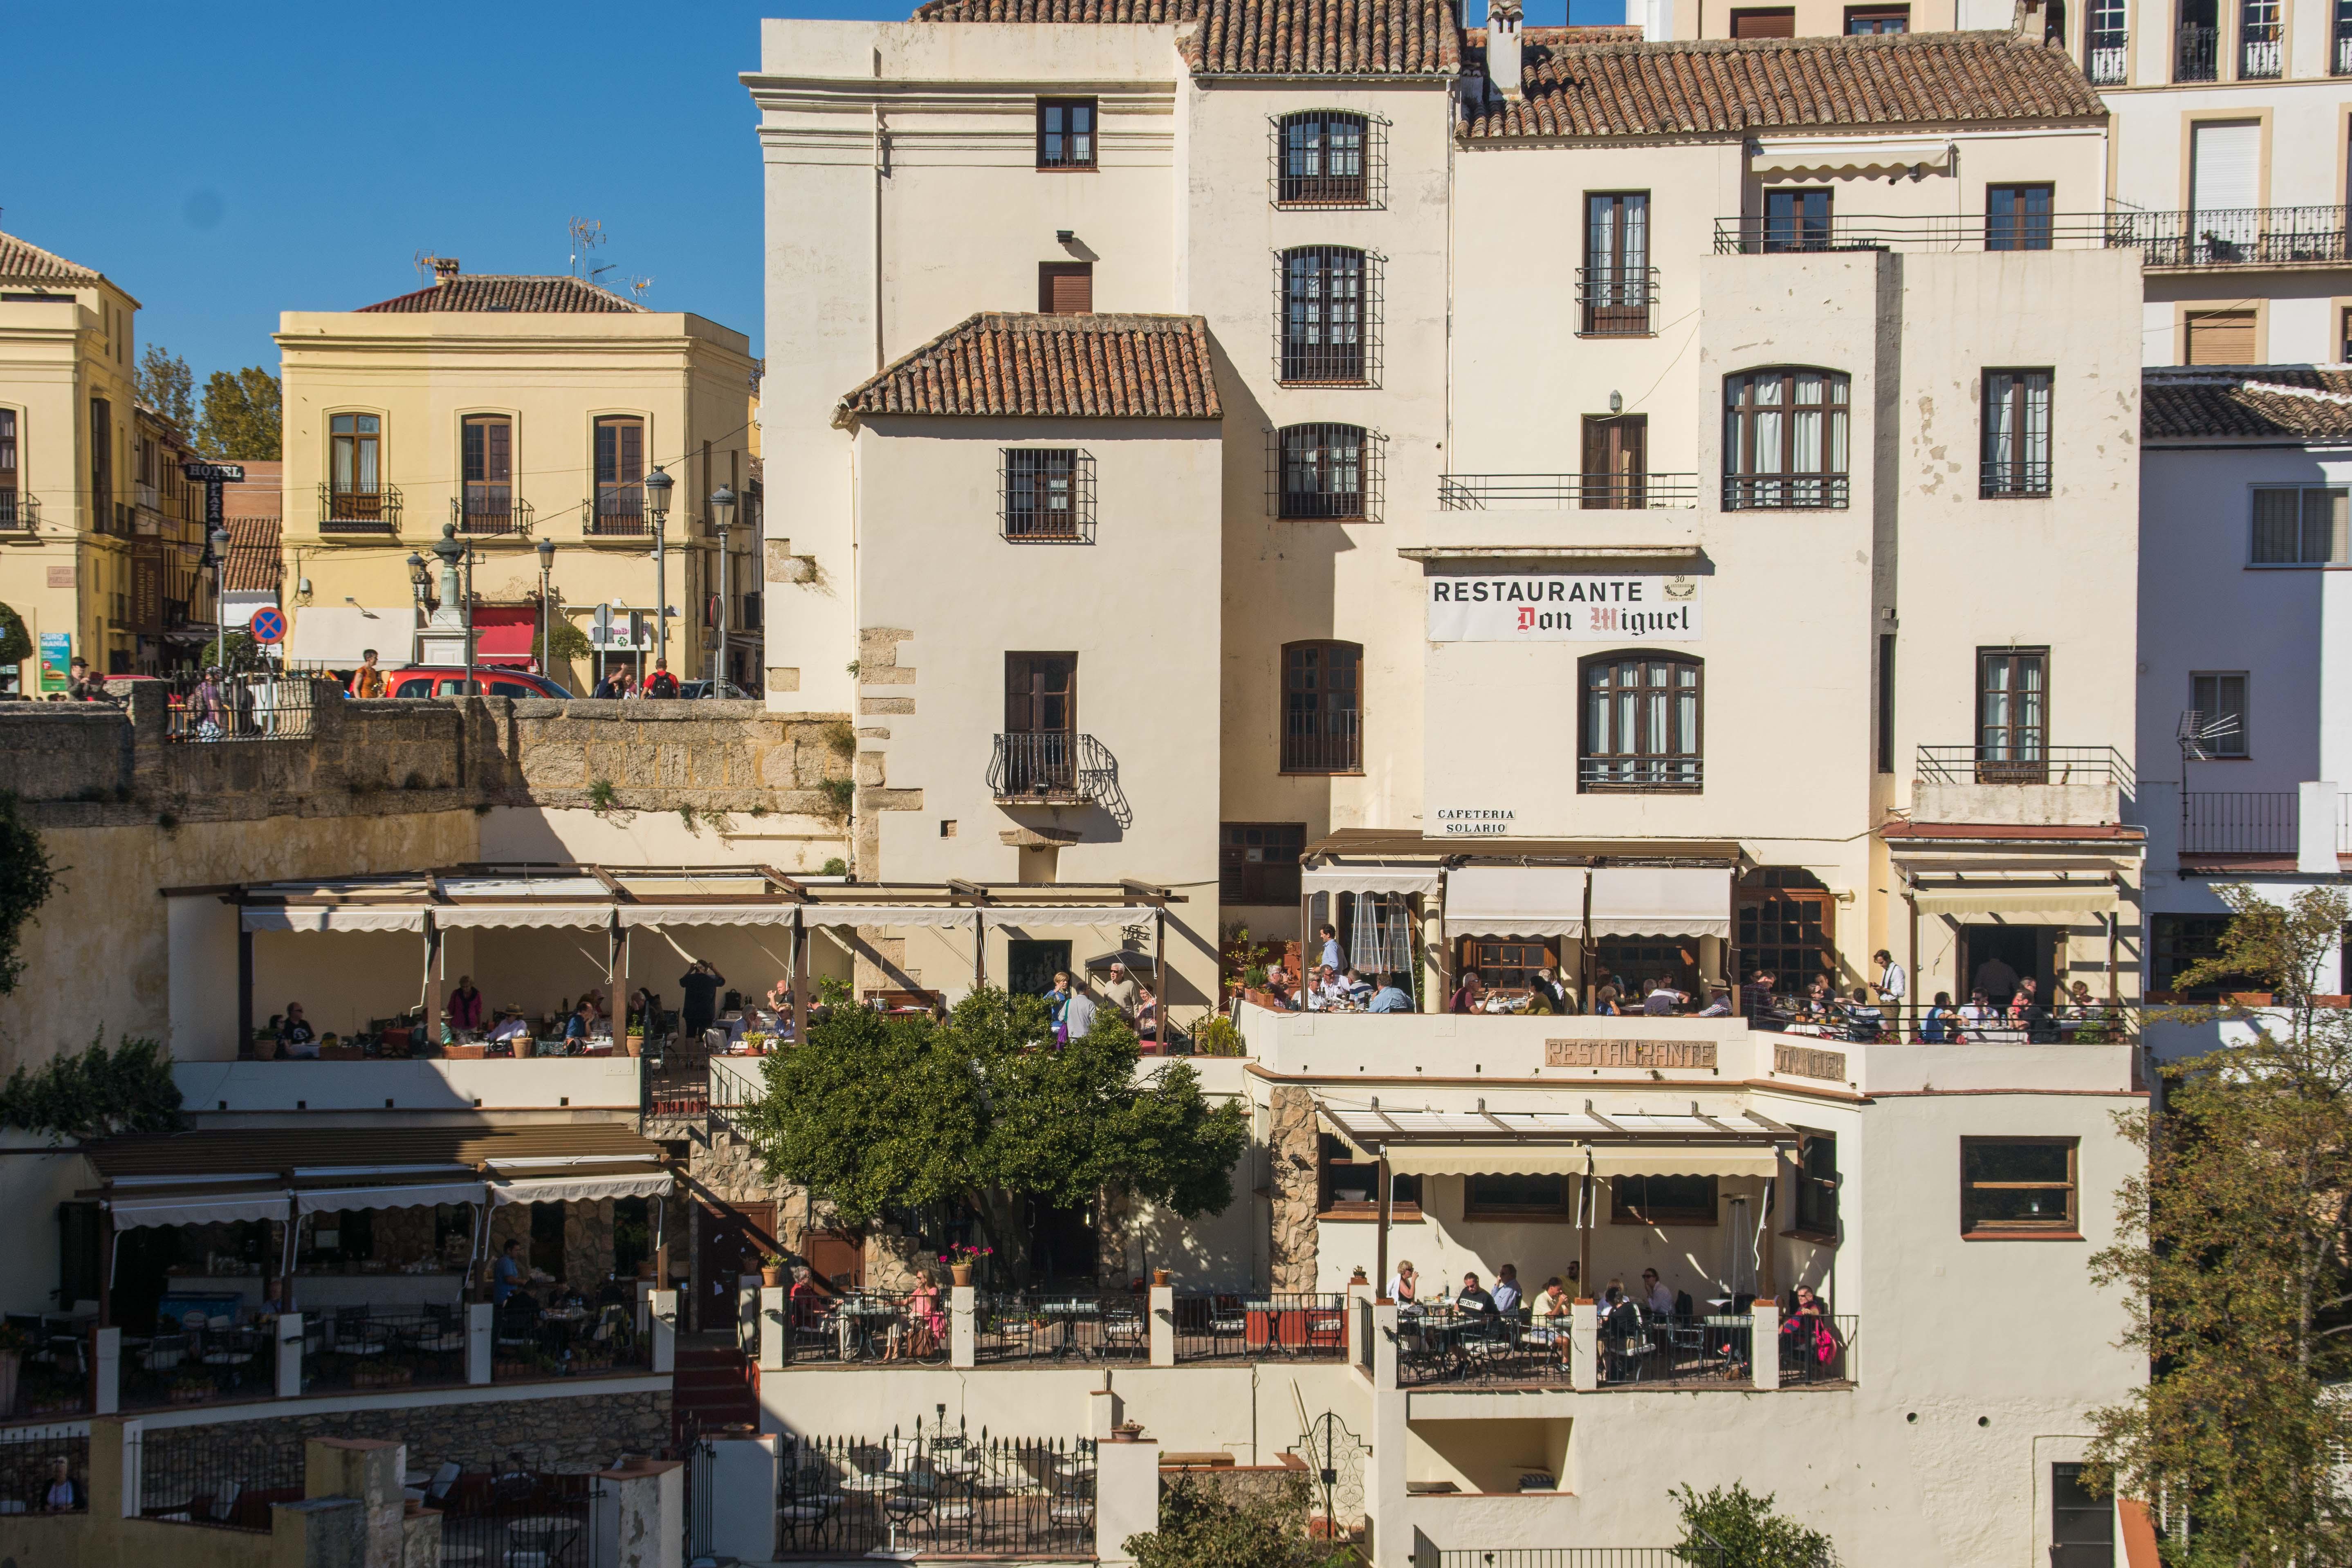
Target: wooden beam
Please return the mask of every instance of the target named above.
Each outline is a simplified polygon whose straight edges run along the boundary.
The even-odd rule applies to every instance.
[[[762,865],[758,869],[770,884],[780,889],[794,901],[807,901],[808,890],[803,885],[774,867]]]
[[[601,866],[593,866],[588,868],[591,873],[616,901],[633,903],[638,901],[618,880]]]

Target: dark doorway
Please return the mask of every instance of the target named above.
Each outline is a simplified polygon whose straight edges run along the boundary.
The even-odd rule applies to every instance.
[[[698,1305],[693,1326],[696,1331],[708,1332],[730,1327],[736,1321],[736,1297],[740,1276],[757,1273],[761,1253],[782,1251],[775,1238],[776,1211],[772,1201],[718,1205],[705,1203],[698,1206],[695,1279]]]
[[[2052,1531],[2050,1553],[2052,1568],[2113,1568],[2113,1503],[2109,1494],[2093,1491],[2084,1483],[2084,1465],[2060,1462],[2052,1466]]]
[[[561,1203],[535,1204],[530,1205],[530,1236],[526,1249],[530,1266],[559,1280],[565,1279],[564,1210]],[[350,1232],[350,1215],[345,1215],[345,1231]],[[362,1215],[367,1211],[354,1211]]]
[[[827,1282],[840,1289],[862,1289],[865,1279],[863,1239],[851,1233],[828,1230],[813,1230],[804,1235],[803,1252],[814,1272]]]
[[[1060,1207],[1033,1198],[1030,1203],[1032,1280],[1037,1283],[1093,1281],[1097,1271],[1097,1240],[1092,1205]]]
[[[1007,942],[1006,988],[1011,995],[1042,995],[1053,988],[1055,973],[1072,968],[1072,943],[1066,941],[1012,940]]]
[[[2034,978],[2038,995],[2045,1004],[2051,999],[2056,929],[2045,926],[1998,924],[1972,924],[1960,927],[1959,963],[1954,991],[1956,999],[1966,1000],[1973,989],[1985,989],[1991,1003],[2005,1004],[2015,993],[2015,984],[1988,965],[2003,965],[2019,978]],[[1988,983],[1979,988],[1978,982],[1979,975]]]

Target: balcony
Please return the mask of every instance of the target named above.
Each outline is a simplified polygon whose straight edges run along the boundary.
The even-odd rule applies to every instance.
[[[460,534],[477,538],[503,536],[528,537],[534,510],[528,502],[507,495],[477,493],[450,499],[450,520]]]
[[[2113,747],[2053,747],[2036,740],[2002,746],[1922,746],[1917,751],[1911,817],[1917,823],[2089,826],[2118,823],[2122,795],[2136,788],[2129,765]]]
[[[2176,83],[2211,82],[2218,79],[2219,33],[2217,28],[2185,26],[2177,29],[2173,79]]]
[[[2179,850],[2182,855],[2294,857],[2299,853],[2301,824],[2300,792],[2291,791],[2194,791],[2183,793]],[[2338,795],[2335,833],[2337,854],[2352,853],[2352,794]]]
[[[1580,509],[1598,510],[1685,509],[1696,507],[1699,477],[1695,471],[1668,473],[1449,474],[1439,478],[1439,504],[1442,510],[1455,510]]]
[[[2352,30],[2347,30],[2344,23],[2339,22],[2336,34],[2333,40],[2330,58],[2332,74],[2340,76],[2352,75]]]
[[[1580,311],[1580,336],[1647,337],[1654,334],[1653,310],[1658,301],[1658,268],[1580,268],[1576,270],[1576,299]]]
[[[2284,24],[2274,18],[2266,22],[2248,19],[2242,26],[2238,75],[2241,80],[2276,79],[2284,76]]]
[[[1119,816],[1127,810],[1118,784],[1118,762],[1094,736],[1068,731],[1049,731],[996,734],[987,782],[995,802],[1005,805],[1101,805]]]
[[[394,486],[381,484],[367,486],[329,480],[319,485],[319,531],[322,534],[390,535],[396,532],[402,503],[401,492]]]
[[[640,492],[608,491],[581,503],[582,534],[589,538],[652,538],[655,530]]]
[[[2347,259],[2346,207],[2338,205],[2158,212],[2120,211],[2107,215],[2111,247],[2137,248],[2147,268],[2181,268],[2251,266],[2340,265]]]
[[[1697,794],[1703,790],[1703,761],[1697,757],[1584,757],[1579,759],[1579,792],[1591,794]]]
[[[2105,86],[2124,85],[2127,77],[2127,35],[2123,29],[2093,29],[2085,53],[2085,75],[2094,85]]]
[[[1842,213],[1800,220],[1752,215],[1715,220],[1715,252],[1719,255],[1757,255],[1888,250],[1926,251],[2095,249],[2111,246],[2109,214],[1950,215],[1898,216]]]
[[[38,501],[31,493],[11,486],[0,489],[0,532],[32,533],[37,530],[39,516]]]

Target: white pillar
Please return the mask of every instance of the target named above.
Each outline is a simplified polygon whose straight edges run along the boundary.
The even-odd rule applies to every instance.
[[[2338,873],[2336,814],[2339,802],[2338,784],[2333,781],[2302,782],[2298,786],[2298,835],[2297,870],[2299,874],[2334,877]]]
[[[119,1436],[121,1444],[121,1517],[130,1519],[141,1518],[143,1497],[143,1421],[126,1420],[120,1423]],[[93,1431],[94,1439],[100,1435]]]
[[[970,1368],[976,1364],[976,1286],[950,1286],[950,1367]]]
[[[1780,1316],[1777,1302],[1768,1298],[1759,1298],[1751,1306],[1753,1322],[1751,1333],[1751,1386],[1760,1391],[1778,1390],[1780,1385],[1779,1341]]]
[[[1370,1453],[1366,1464],[1365,1501],[1376,1568],[1412,1568],[1414,1539],[1405,1479],[1410,1394],[1398,1384],[1398,1343],[1399,1309],[1391,1302],[1370,1308],[1372,1367]]]
[[[299,1398],[302,1390],[302,1364],[304,1343],[304,1316],[299,1313],[283,1313],[277,1319],[277,1340],[275,1363],[276,1394],[278,1398]]]
[[[1571,1386],[1578,1391],[1592,1391],[1598,1387],[1598,1316],[1596,1303],[1589,1300],[1580,1300],[1571,1303]]]
[[[755,1342],[759,1325],[760,1294],[762,1287],[761,1275],[751,1274],[738,1276],[737,1331],[739,1348],[749,1350]]]
[[[472,1302],[467,1308],[467,1380],[469,1384],[488,1385],[492,1380],[494,1307],[488,1302]]]
[[[786,1319],[786,1289],[782,1287],[763,1287],[759,1291],[759,1368],[763,1371],[780,1371],[784,1369],[789,1343],[789,1325]]]
[[[651,1371],[657,1375],[674,1373],[678,1304],[677,1290],[669,1289],[652,1291],[649,1300],[653,1319],[652,1361]]]
[[[731,1557],[745,1563],[762,1563],[774,1560],[777,1530],[778,1435],[764,1434],[755,1437],[709,1438],[709,1448],[712,1467],[709,1552],[722,1561]]]
[[[593,1500],[594,1562],[605,1568],[682,1568],[684,1522],[684,1466],[677,1461],[640,1460],[625,1468],[594,1472],[601,1485]]]
[[[119,1326],[96,1330],[93,1336],[92,1353],[94,1377],[93,1414],[112,1415],[120,1410],[121,1331]]]
[[[1087,1434],[1100,1446],[1108,1446],[1113,1439],[1113,1432],[1123,1418],[1123,1398],[1108,1387],[1087,1391]]]
[[[1369,1365],[1371,1358],[1361,1337],[1369,1332],[1370,1319],[1366,1311],[1374,1295],[1373,1287],[1359,1268],[1346,1285],[1345,1331],[1347,1335],[1347,1360],[1355,1364]]]
[[[1097,1448],[1095,1556],[1107,1568],[1136,1561],[1124,1548],[1129,1538],[1157,1531],[1160,1493],[1159,1445],[1155,1440],[1140,1437],[1135,1442],[1101,1441]]]
[[[650,1298],[656,1287],[653,1281],[641,1279],[635,1282],[635,1320],[637,1331],[642,1337],[651,1331],[652,1311]]]
[[[1175,1363],[1175,1326],[1173,1319],[1173,1289],[1171,1285],[1154,1285],[1150,1288],[1149,1332],[1150,1364],[1155,1367],[1172,1367]]]

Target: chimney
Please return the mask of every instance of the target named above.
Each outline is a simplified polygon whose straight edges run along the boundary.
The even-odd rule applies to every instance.
[[[457,279],[460,271],[460,262],[457,258],[431,258],[436,287]]]
[[[1522,97],[1521,76],[1521,33],[1522,9],[1519,0],[1489,0],[1486,31],[1486,72],[1489,81],[1506,99],[1517,101]]]

